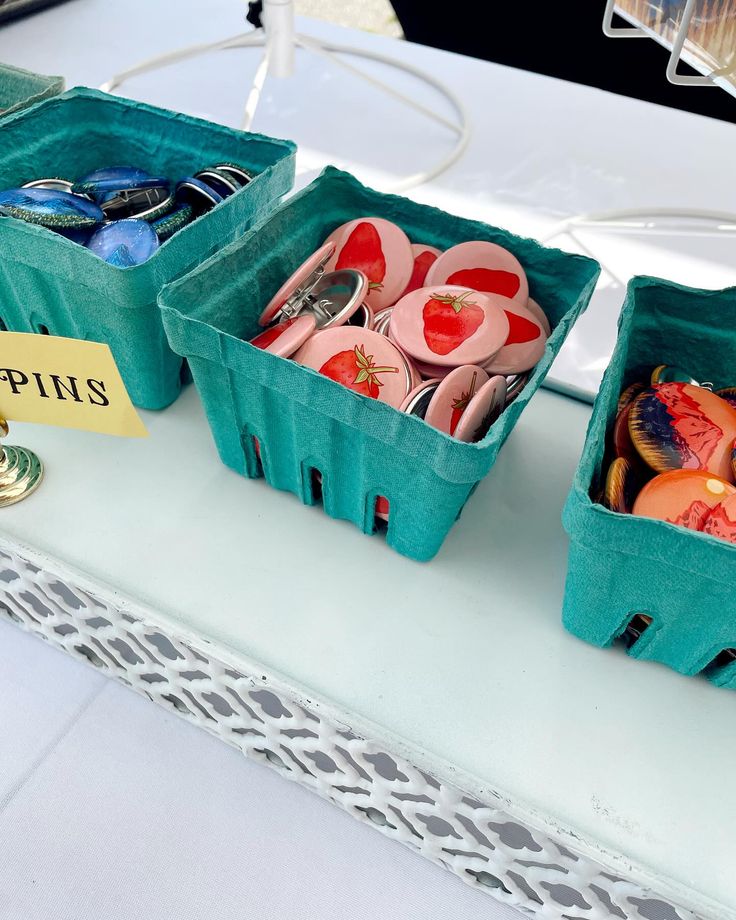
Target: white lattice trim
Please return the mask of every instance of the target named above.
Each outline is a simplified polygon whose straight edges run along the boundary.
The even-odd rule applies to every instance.
[[[601,865],[555,841],[547,833],[522,825],[501,800],[483,803],[443,779],[425,773],[388,746],[357,735],[335,717],[327,717],[322,708],[251,665],[250,673],[230,663],[207,642],[159,624],[133,603],[108,600],[45,568],[41,569],[6,545],[0,552],[0,613],[74,656],[81,657],[156,702],[171,709],[258,760],[301,783],[473,885],[522,910],[547,918],[695,920],[695,914],[659,899],[652,890],[613,875]]]

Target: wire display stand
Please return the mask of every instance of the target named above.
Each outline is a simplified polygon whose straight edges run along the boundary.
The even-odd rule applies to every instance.
[[[466,109],[460,99],[444,84],[429,74],[403,61],[369,50],[316,39],[295,30],[293,0],[265,0],[262,25],[252,30],[220,41],[191,45],[148,59],[114,76],[99,88],[104,91],[112,92],[130,78],[213,52],[243,48],[262,48],[263,52],[246,99],[241,125],[244,130],[251,130],[267,76],[292,79],[294,71],[294,55],[296,48],[308,52],[368,83],[376,89],[442,126],[455,136],[455,142],[451,150],[430,168],[410,175],[390,184],[389,191],[403,191],[430,181],[441,174],[460,158],[468,144],[471,132]],[[454,113],[455,118],[447,117],[344,59],[341,55],[357,57],[396,68],[427,84],[448,102]],[[324,106],[315,106],[315,119],[327,111]]]
[[[654,0],[607,0],[604,14],[603,29],[605,35],[611,38],[651,38],[671,50],[665,74],[672,84],[682,86],[719,86],[736,96],[736,2],[732,0]],[[613,26],[613,13],[619,14],[632,24],[627,27]],[[678,72],[681,61],[700,72],[694,75],[686,75]]]
[[[570,239],[586,254],[597,258],[611,278],[625,288],[627,282],[580,239],[580,231],[586,231],[669,237],[736,237],[736,214],[698,209],[650,207],[572,215],[550,229],[541,241],[546,242],[562,237]],[[702,0],[667,1],[662,0],[657,8],[660,13],[667,7],[676,7],[682,13],[673,25],[675,32],[666,73],[669,81],[677,85],[696,86],[721,86],[728,89],[729,85],[714,80],[732,72],[736,76],[736,46],[733,53],[733,64],[728,71],[723,67],[695,76],[681,75],[678,70],[698,5]],[[603,33],[610,38],[653,38],[664,44],[663,36],[632,18],[616,0],[607,0],[603,20]],[[613,26],[613,13],[621,14],[635,24],[625,27]],[[736,15],[736,4],[731,0],[721,0],[723,9]],[[654,7],[648,0],[632,0],[642,6]],[[692,56],[688,56],[687,63],[693,64]],[[736,83],[730,87],[736,94]]]

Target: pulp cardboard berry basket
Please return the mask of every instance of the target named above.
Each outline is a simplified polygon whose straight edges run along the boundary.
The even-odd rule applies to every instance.
[[[387,540],[399,553],[424,561],[434,556],[478,481],[485,476],[528,400],[539,386],[571,326],[589,302],[600,268],[595,261],[546,248],[535,242],[398,197],[369,190],[348,174],[330,167],[308,187],[281,206],[244,237],[183,278],[165,288],[161,296],[164,324],[172,348],[189,361],[223,463],[251,478],[263,474],[272,486],[295,493],[306,503],[314,503],[314,470],[322,474],[323,504],[328,515],[350,520],[366,532],[374,531],[376,498],[385,495],[390,505]],[[466,240],[485,239],[512,249],[528,273],[532,296],[546,309],[554,328],[543,357],[522,394],[505,411],[480,443],[464,444],[387,405],[355,393],[316,372],[256,348],[247,341],[259,331],[258,315],[286,278],[345,220],[367,215],[384,217],[399,224],[412,240],[444,248]],[[254,448],[254,437],[260,445],[260,462]]]
[[[732,331],[736,322],[736,288],[719,291],[697,290],[654,278],[643,277],[632,279],[620,319],[617,344],[594,406],[583,453],[564,512],[564,524],[571,538],[563,615],[564,626],[579,637],[598,646],[611,645],[638,613],[652,619],[628,651],[634,657],[662,662],[685,674],[703,673],[715,683],[736,688],[736,663],[730,661],[728,650],[736,647],[736,545],[665,522],[611,512],[590,498],[602,484],[605,443],[615,419],[619,394],[629,383],[644,379],[654,366],[665,364],[686,368],[695,379],[712,381],[717,389],[736,381],[736,348]]]
[[[60,94],[64,88],[64,79],[59,76],[46,76],[4,64],[0,64],[0,116],[6,116],[48,98]]]
[[[75,179],[101,166],[130,164],[176,180],[206,166],[225,161],[234,161],[257,174],[250,184],[169,238],[146,263],[124,270],[103,261],[87,249],[47,229],[5,216],[0,221],[0,329],[24,332],[43,332],[108,343],[134,403],[141,408],[160,409],[172,402],[180,392],[181,359],[168,348],[155,298],[164,284],[185,273],[242,233],[293,185],[295,146],[290,142],[247,133],[89,89],[77,88],[4,119],[0,128],[0,188],[15,187],[35,178],[56,177]]]

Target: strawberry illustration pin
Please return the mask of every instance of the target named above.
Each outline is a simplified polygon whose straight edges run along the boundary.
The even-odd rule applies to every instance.
[[[453,401],[452,406],[452,412],[450,420],[450,435],[454,434],[461,417],[467,407],[470,400],[474,395],[476,391],[476,386],[478,374],[474,371],[471,381],[471,383],[467,391],[461,393],[461,396]]]
[[[460,421],[477,392],[488,381],[488,375],[482,368],[474,365],[463,365],[450,372],[438,385],[425,414],[425,422],[450,435],[454,435]]]
[[[372,398],[377,398],[379,394],[379,388],[384,385],[379,375],[389,373],[398,373],[400,368],[385,366],[379,367],[375,365],[372,355],[366,356],[363,346],[357,345],[351,350],[344,350],[332,356],[319,368],[319,372],[333,380],[355,391]]]
[[[481,268],[473,268],[469,269],[462,269],[451,274],[447,279],[447,283],[471,287],[476,290],[513,297],[518,293],[520,286],[519,276],[515,273],[497,269]]]
[[[467,287],[486,294],[497,294],[515,299],[522,304],[527,304],[529,292],[528,280],[520,262],[509,250],[497,244],[486,241],[468,241],[451,247],[440,255],[430,268],[426,277],[425,285],[452,284]]]
[[[476,292],[465,290],[458,294],[450,293],[432,293],[423,308],[424,338],[430,350],[435,354],[446,355],[453,351],[467,339],[474,335],[484,321],[484,311],[473,298]]]
[[[314,331],[316,327],[315,317],[310,313],[297,316],[271,326],[251,340],[251,344],[260,349],[285,357],[289,357],[299,349]]]
[[[357,224],[348,236],[339,254],[336,264],[336,270],[347,268],[354,268],[363,272],[369,280],[369,290],[382,290],[386,271],[386,262],[378,231],[373,224],[363,221]]]
[[[411,384],[411,376],[404,356],[389,340],[377,333],[360,327],[343,326],[319,331],[310,338],[294,356],[295,361],[312,368],[332,380],[361,395],[399,407],[409,391]]]
[[[402,297],[395,306],[391,318],[391,336],[398,345],[413,358],[426,365],[455,367],[467,364],[483,366],[503,345],[509,335],[509,322],[504,312],[496,302],[496,297],[465,288],[450,285],[421,288]]]
[[[412,251],[414,259],[412,273],[409,281],[405,289],[402,294],[402,296],[424,286],[426,277],[430,267],[441,254],[440,250],[434,247],[421,244],[412,244]]]
[[[391,306],[398,300],[410,280],[414,260],[410,241],[402,229],[392,222],[378,217],[364,217],[347,222],[336,229],[326,241],[336,243],[336,253],[326,267],[327,271],[350,269],[358,270],[366,276],[368,283],[367,303],[375,311]]]
[[[485,366],[489,373],[507,375],[518,374],[529,370],[537,364],[544,354],[547,339],[547,335],[537,315],[514,299],[497,295],[495,300],[503,309],[509,324],[509,332],[503,347]]]

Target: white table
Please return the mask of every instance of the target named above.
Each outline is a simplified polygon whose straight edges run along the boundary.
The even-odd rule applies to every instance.
[[[466,847],[467,827],[453,818],[451,835],[441,822],[476,799],[496,815],[493,852],[477,839],[475,849],[502,865],[484,870],[505,882],[513,903],[534,906],[506,873],[515,858],[547,865],[523,869],[549,915],[607,916],[606,908],[583,909],[574,893],[600,881],[632,916],[672,916],[650,900],[657,896],[709,917],[735,916],[733,832],[736,800],[730,771],[732,695],[630,659],[619,651],[599,652],[567,636],[558,623],[566,550],[558,516],[581,446],[588,410],[549,393],[539,393],[436,561],[421,567],[260,483],[245,483],[218,463],[195,393],[190,389],[169,411],[147,417],[151,441],[123,442],[92,435],[15,425],[14,438],[40,451],[50,471],[38,495],[1,515],[2,543],[80,591],[98,595],[119,629],[125,617],[211,654],[206,674],[276,693],[287,707],[300,703],[311,715],[295,717],[301,729],[319,719],[319,753],[335,752],[336,732],[346,724],[357,737],[349,743],[371,758],[369,804],[376,820],[397,780],[378,755],[389,753],[421,795],[434,792],[418,771],[428,771],[443,783],[421,849],[466,876],[477,857],[441,851]],[[0,869],[7,916],[45,917],[61,900],[69,917],[109,913],[131,881],[130,853],[142,853],[136,884],[156,891],[156,917],[261,914],[286,915],[296,899],[306,917],[346,914],[338,902],[357,881],[343,863],[371,870],[356,912],[471,916],[493,910],[493,903],[334,815],[207,738],[75,665],[2,629],[4,658],[10,674],[3,698],[14,741],[0,750],[6,776],[2,813],[13,855]],[[733,127],[547,79],[369,36],[350,35],[350,40],[402,53],[428,69],[442,70],[471,107],[477,133],[464,161],[416,197],[529,234],[542,233],[562,211],[642,204],[678,185],[683,206],[735,207],[731,178]],[[0,58],[31,68],[62,71],[73,82],[99,83],[117,69],[157,50],[238,30],[234,9],[224,0],[171,24],[168,7],[153,5],[131,43],[131,23],[143,0],[111,7],[100,0],[77,0],[0,32]],[[235,124],[242,87],[231,82],[239,51],[129,86],[130,94]],[[302,140],[304,169],[315,167],[336,146],[342,166],[367,159],[365,136],[344,136],[338,118],[317,128],[293,102],[288,85],[272,84],[258,128]],[[673,276],[700,271],[719,284],[730,272],[691,255],[674,264],[671,251],[647,249],[639,261]],[[415,155],[416,127],[402,120],[369,153],[388,168]],[[370,629],[344,599],[367,571],[382,573],[374,591]],[[314,62],[304,61],[299,86],[316,103],[331,85]],[[138,686],[147,668],[181,689],[181,676],[165,662],[117,668]],[[208,727],[257,752],[259,742],[230,732],[246,718],[219,715],[215,706]],[[622,292],[609,288],[588,315],[590,327],[610,336],[610,305]],[[73,623],[79,602],[59,597],[54,623]],[[359,817],[363,793],[336,793],[330,796]],[[43,591],[43,578],[15,559],[29,592]],[[152,912],[132,894],[121,913],[125,920]],[[326,794],[330,774],[319,768],[306,784]],[[36,885],[28,863],[40,854],[45,884]],[[520,516],[531,508],[538,519],[520,535]],[[263,717],[270,733],[280,730],[277,708]],[[519,573],[519,545],[527,551],[530,570]],[[692,182],[693,163],[703,160],[702,182]],[[540,437],[552,462],[538,466]],[[609,249],[629,265],[630,246]],[[256,809],[259,832],[245,834]],[[393,835],[413,841],[400,821]],[[240,866],[258,858],[253,878]],[[70,633],[53,637],[73,651]],[[602,880],[605,867],[626,882]],[[368,104],[353,87],[357,111]],[[418,805],[401,806],[416,822]],[[427,144],[445,142],[428,128]],[[221,665],[248,676],[230,679]]]

